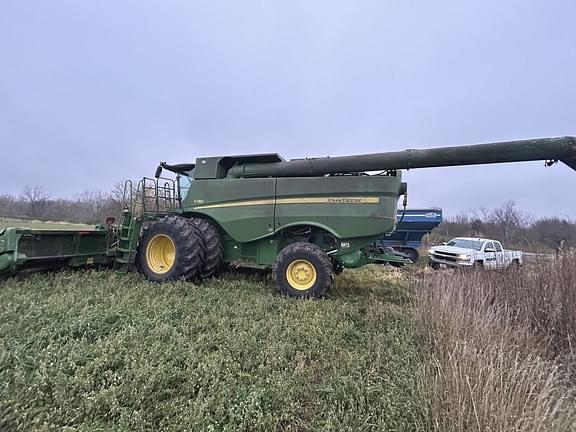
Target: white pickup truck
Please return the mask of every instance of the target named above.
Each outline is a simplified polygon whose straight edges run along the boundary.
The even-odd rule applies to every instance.
[[[435,246],[429,249],[429,263],[432,268],[437,269],[444,266],[451,267],[480,267],[492,269],[504,269],[513,266],[520,267],[523,263],[522,251],[503,250],[500,242],[495,240],[481,238],[457,237],[445,243],[441,246]]]

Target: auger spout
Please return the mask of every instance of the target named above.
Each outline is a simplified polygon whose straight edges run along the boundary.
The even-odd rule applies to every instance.
[[[543,160],[553,162],[561,161],[576,171],[576,138],[569,136],[565,137],[543,138],[460,146],[425,149],[411,149],[399,151],[351,156],[318,158],[264,163],[249,163],[234,165],[228,171],[229,177],[242,178],[269,177],[303,177],[371,171],[376,171],[471,165],[518,162]]]

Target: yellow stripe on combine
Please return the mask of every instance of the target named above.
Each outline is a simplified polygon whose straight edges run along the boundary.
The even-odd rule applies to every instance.
[[[212,204],[195,207],[195,209],[208,209],[251,206],[282,204],[377,204],[381,201],[379,197],[358,197],[348,196],[346,197],[303,197],[291,198],[267,199],[253,200],[235,201],[218,204]]]
[[[195,207],[195,209],[210,209],[216,208],[239,207],[246,206],[269,205],[274,205],[274,199],[264,199],[262,200],[236,201],[218,204],[206,205]]]
[[[379,203],[380,199],[379,197],[301,197],[297,198],[280,198],[276,200],[276,204],[375,204]]]

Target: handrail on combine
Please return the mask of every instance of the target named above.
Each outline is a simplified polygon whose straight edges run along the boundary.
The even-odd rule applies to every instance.
[[[172,213],[180,209],[181,205],[181,200],[175,180],[167,178],[153,178],[145,177],[140,180],[134,189],[132,180],[127,180],[124,185],[123,202],[123,208],[128,211],[134,216],[142,216],[146,214],[161,214]]]
[[[117,239],[115,250],[114,268],[120,271],[128,271],[134,264],[136,257],[136,249],[139,241],[140,231],[143,224],[155,219],[159,216],[177,212],[181,206],[181,201],[176,181],[168,178],[153,178],[143,177],[135,187],[132,181],[128,180],[124,183],[123,200],[123,210],[117,230]]]
[[[134,201],[133,198],[133,185],[132,180],[126,180],[124,183],[122,201],[122,208],[130,210],[132,213],[132,206]]]

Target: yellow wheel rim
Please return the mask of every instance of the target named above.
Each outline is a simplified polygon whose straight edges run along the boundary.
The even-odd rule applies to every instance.
[[[308,261],[303,259],[299,259],[291,262],[287,268],[286,275],[287,280],[291,287],[297,290],[306,290],[312,287],[316,281],[317,277],[316,268]]]
[[[148,267],[156,274],[165,274],[174,266],[176,251],[175,245],[172,239],[166,235],[162,234],[158,234],[151,239],[147,246],[146,253]]]

